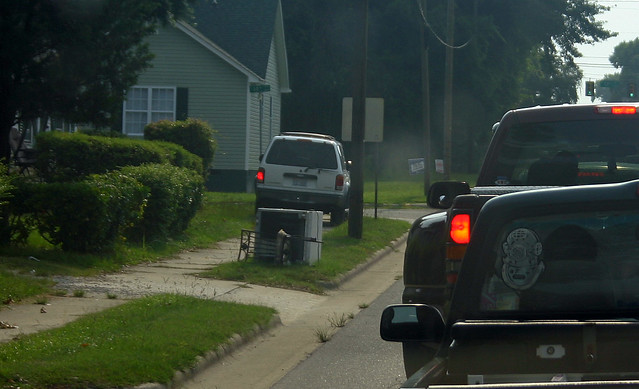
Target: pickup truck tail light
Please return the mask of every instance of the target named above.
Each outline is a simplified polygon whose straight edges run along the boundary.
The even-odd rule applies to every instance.
[[[620,106],[614,105],[616,106],[596,106],[595,111],[599,114],[603,114],[624,115],[633,115],[637,113],[637,107],[633,105],[624,106]]]
[[[458,213],[453,216],[450,223],[450,228],[449,235],[451,240],[446,247],[446,276],[448,285],[452,287],[456,283],[458,274],[461,266],[461,261],[465,254],[467,246],[470,240],[471,228],[471,218],[469,213]]]
[[[256,182],[259,183],[264,183],[265,176],[265,172],[264,168],[260,167],[256,175]]]
[[[458,244],[468,244],[470,240],[470,214],[458,214],[453,217],[451,223],[450,232],[450,236],[453,241]]]
[[[343,190],[344,184],[344,175],[340,174],[336,176],[335,183],[335,190],[339,191]]]

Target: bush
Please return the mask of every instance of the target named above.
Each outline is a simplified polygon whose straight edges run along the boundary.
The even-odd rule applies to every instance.
[[[8,199],[11,195],[11,191],[14,187],[13,182],[12,184],[13,178],[8,173],[8,167],[4,164],[0,164],[0,206],[6,205]]]
[[[150,190],[150,196],[142,220],[127,230],[126,234],[127,238],[138,241],[164,241],[173,235],[183,232],[201,205],[204,181],[203,177],[192,170],[163,164],[147,164],[145,165],[124,167],[121,172],[135,178]]]
[[[175,166],[191,169],[204,176],[206,174],[206,170],[202,166],[202,159],[198,156],[186,150],[181,146],[174,143],[162,141],[153,141],[151,142],[163,148],[165,156],[170,163]],[[148,140],[143,142],[149,142]]]
[[[36,141],[37,159],[35,166],[40,177],[46,182],[79,181],[92,174],[101,174],[131,165],[140,165],[144,163],[172,163],[191,168],[201,173],[201,159],[183,149],[171,144],[124,138],[111,138],[100,136],[94,136],[78,133],[68,133],[53,131],[39,134]]]
[[[120,171],[116,171],[107,174],[90,176],[87,182],[91,185],[99,189],[103,202],[107,209],[107,218],[106,223],[110,224],[111,228],[108,232],[108,236],[121,236],[124,230],[139,221],[143,216],[146,205],[150,196],[150,190],[134,178],[126,175]]]
[[[7,165],[3,164],[0,164],[0,243],[8,243],[11,235],[11,230],[9,225],[10,221],[9,208],[12,192],[15,188],[14,183],[14,176],[9,174]]]
[[[140,217],[148,195],[148,190],[133,178],[116,172],[101,176],[94,176],[84,181],[48,184],[23,182],[16,188],[15,197],[20,200],[11,202],[11,207],[14,241],[24,243],[31,228],[36,228],[45,240],[55,246],[60,246],[64,251],[95,252],[111,250],[125,227],[130,225]]]
[[[148,140],[160,140],[174,143],[180,145],[190,152],[197,155],[202,158],[203,170],[206,174],[213,160],[214,154],[216,147],[216,142],[213,136],[215,132],[206,122],[199,120],[190,118],[184,121],[172,121],[164,120],[148,124],[144,127],[144,138]]]

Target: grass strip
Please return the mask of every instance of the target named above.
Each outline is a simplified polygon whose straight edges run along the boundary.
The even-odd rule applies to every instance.
[[[143,246],[124,242],[116,246],[115,252],[95,254],[86,254],[66,252],[51,246],[35,234],[28,245],[22,247],[6,246],[0,247],[0,269],[11,270],[0,275],[0,302],[18,302],[29,296],[40,294],[46,291],[39,287],[44,283],[43,278],[55,275],[92,276],[105,272],[117,271],[124,266],[171,257],[183,250],[210,248],[220,241],[239,236],[242,229],[252,229],[255,222],[254,205],[254,194],[205,192],[202,207],[191,222],[186,232],[170,241],[160,244]],[[9,279],[18,276],[13,274],[25,275],[14,281]],[[25,287],[24,283],[33,283],[32,287]]]
[[[323,284],[333,281],[367,260],[373,253],[385,247],[393,240],[404,234],[410,228],[410,223],[400,220],[365,218],[364,219],[362,240],[348,237],[348,224],[345,223],[329,231],[323,235],[322,253],[320,259],[315,265],[311,266],[296,263],[291,265],[282,266],[263,261],[256,261],[250,258],[246,261],[223,263],[208,271],[199,275],[203,277],[231,280],[261,285],[306,291],[321,294],[324,290]]]
[[[222,345],[235,333],[242,335],[250,332],[256,324],[265,326],[276,312],[270,308],[207,300],[181,295],[163,294],[131,301],[123,305],[83,317],[63,327],[21,337],[14,341],[0,345],[0,387],[12,387],[17,384],[22,388],[58,387],[71,388],[133,386],[148,382],[168,383],[176,372],[194,366],[197,357]]]
[[[54,283],[46,279],[35,278],[31,277],[17,275],[10,272],[0,270],[0,303],[5,304],[10,304],[31,296],[42,294],[47,292]]]
[[[390,208],[402,207],[409,204],[422,203],[426,203],[426,196],[424,190],[424,178],[422,174],[411,176],[407,180],[387,181],[379,181],[377,186],[378,198],[378,204],[383,207]],[[366,181],[364,185],[364,203],[371,207],[375,201],[375,181]],[[469,183],[473,186],[476,180],[476,174],[455,174],[449,179],[453,181],[465,181]],[[436,174],[431,177],[431,183],[444,180],[442,174]]]

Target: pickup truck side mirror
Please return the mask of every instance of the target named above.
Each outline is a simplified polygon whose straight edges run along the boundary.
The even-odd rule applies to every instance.
[[[427,200],[428,205],[433,208],[444,209],[451,207],[454,199],[458,196],[470,193],[470,187],[468,183],[464,182],[444,181],[446,182],[439,182],[433,183],[429,189]]]
[[[438,309],[432,306],[420,304],[399,304],[397,305],[391,305],[385,308],[382,314],[380,325],[380,334],[381,338],[387,341],[402,342],[439,342],[442,340],[445,328],[445,323],[442,315]]]

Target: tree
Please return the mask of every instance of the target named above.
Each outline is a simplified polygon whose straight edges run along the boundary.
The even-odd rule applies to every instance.
[[[475,171],[489,138],[491,125],[508,109],[528,105],[573,102],[577,100],[577,86],[582,75],[573,59],[581,55],[576,48],[579,44],[597,42],[612,36],[594,17],[606,9],[593,0],[484,0],[464,1],[456,0],[455,46],[462,46],[455,51],[454,75],[453,160],[456,169]],[[339,137],[341,125],[341,98],[351,94],[352,35],[349,16],[351,2],[328,0],[282,0],[284,14],[292,92],[283,99],[282,123],[285,128],[321,129]],[[405,167],[407,157],[424,155],[413,151],[421,145],[420,62],[420,24],[422,20],[417,0],[369,1],[369,49],[368,86],[369,96],[385,98],[385,145],[399,139],[405,140],[397,152],[384,152],[382,158],[398,157]],[[438,113],[442,110],[445,48],[438,38],[445,37],[446,1],[429,0],[426,8],[429,49],[430,85],[434,158],[440,150],[442,119]]]
[[[626,42],[622,42],[615,47],[613,53],[609,58],[611,64],[620,71],[611,75],[606,75],[603,80],[599,80],[596,90],[596,97],[602,98],[603,101],[639,101],[639,97],[635,92],[635,96],[629,96],[629,88],[636,89],[639,85],[639,38]]]
[[[165,23],[188,14],[190,0],[0,0],[0,140],[0,156],[6,163],[11,155],[7,137],[11,127],[19,121],[42,117],[55,116],[75,122],[104,126],[110,123],[112,115],[120,110],[125,91],[136,82],[137,77],[150,63],[152,56],[143,39],[154,32],[160,23]]]

